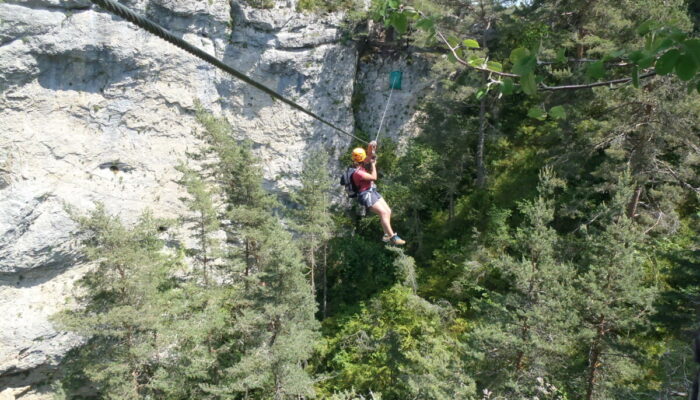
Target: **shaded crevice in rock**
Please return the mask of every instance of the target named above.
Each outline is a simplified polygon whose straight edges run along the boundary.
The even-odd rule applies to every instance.
[[[82,255],[77,252],[65,252],[61,253],[57,252],[52,258],[52,260],[42,265],[36,266],[29,270],[24,270],[8,272],[0,272],[0,287],[5,286],[11,286],[17,288],[29,288],[45,284],[66,271],[75,265],[85,261]]]
[[[60,368],[63,360],[64,352],[57,352],[55,347],[48,351],[41,345],[57,341],[62,343],[69,349],[74,349],[85,342],[82,338],[69,334],[56,332],[33,340],[32,346],[21,349],[17,356],[18,364],[4,369],[0,368],[0,391],[6,388],[22,388],[28,386],[32,389],[42,385],[48,385],[57,378],[63,375]],[[32,367],[28,368],[21,367],[22,363]]]
[[[135,170],[136,168],[126,163],[116,160],[118,161],[111,161],[102,163],[97,167],[100,169],[107,169],[116,174],[120,172],[129,173]]]
[[[58,364],[52,364],[48,363],[39,365],[31,369],[25,370],[14,367],[5,371],[0,371],[0,389],[22,387],[24,387],[44,383],[51,381],[58,370]]]
[[[56,54],[39,54],[35,55],[38,67],[38,82],[44,88],[54,90],[73,90],[94,93],[103,93],[108,86],[127,80],[137,81],[144,78],[144,70],[131,61],[118,56],[108,48],[92,46],[88,46],[80,51],[73,51]]]
[[[82,11],[90,9],[93,7],[92,3],[88,0],[4,0],[5,3],[15,5],[19,5],[23,7],[38,10],[49,10],[72,11]]]

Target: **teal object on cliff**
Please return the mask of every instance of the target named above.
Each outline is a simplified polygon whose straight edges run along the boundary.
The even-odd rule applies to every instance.
[[[392,71],[390,74],[390,83],[389,88],[392,89],[401,89],[402,75],[402,71]]]

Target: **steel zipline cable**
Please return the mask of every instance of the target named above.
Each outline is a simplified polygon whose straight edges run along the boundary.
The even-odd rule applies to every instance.
[[[224,63],[215,57],[195,46],[175,36],[169,31],[152,21],[135,13],[128,8],[112,0],[90,0],[91,2],[112,13],[119,16],[128,21],[172,44],[189,53],[226,72],[238,79],[260,90],[323,123],[339,132],[351,137],[363,143],[367,143],[366,141],[338,127],[332,123],[310,111],[293,101],[286,98],[264,85],[252,79],[241,72]]]
[[[394,79],[391,80],[390,85],[390,91],[388,99],[383,113],[380,122],[374,141],[376,143],[378,140],[381,130],[391,99],[395,85],[397,80],[395,76]]]

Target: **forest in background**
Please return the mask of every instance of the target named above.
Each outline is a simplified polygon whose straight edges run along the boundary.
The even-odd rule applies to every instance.
[[[86,257],[99,265],[82,279],[76,308],[54,318],[61,327],[91,338],[66,358],[63,375],[54,385],[59,397],[121,399],[669,399],[687,396],[696,369],[689,344],[700,317],[700,96],[697,89],[700,52],[693,52],[700,21],[698,1],[536,1],[516,7],[512,2],[488,1],[463,2],[422,0],[405,6],[393,1],[376,1],[369,12],[348,12],[349,40],[376,41],[364,28],[368,19],[385,26],[382,41],[435,50],[432,76],[437,88],[420,103],[421,132],[402,147],[387,140],[379,144],[379,190],[393,209],[393,226],[409,242],[404,249],[383,245],[377,216],[359,217],[346,205],[331,202],[341,190],[328,166],[348,164],[349,158],[331,160],[323,148],[305,158],[300,189],[284,202],[262,188],[262,171],[247,142],[234,141],[229,124],[198,106],[204,147],[179,166],[190,212],[179,221],[164,221],[145,213],[135,226],[126,226],[99,206],[87,216],[74,214],[81,227]],[[298,3],[309,12],[354,8],[351,3],[313,0]],[[583,88],[545,89],[626,78],[633,81]],[[170,225],[187,226],[191,238],[168,238]],[[658,73],[643,77],[652,64]]]

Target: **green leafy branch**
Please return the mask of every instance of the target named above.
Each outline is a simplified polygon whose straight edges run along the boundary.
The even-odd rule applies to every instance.
[[[688,82],[688,91],[700,90],[700,39],[691,37],[677,28],[663,25],[654,21],[648,21],[640,25],[637,30],[638,34],[645,38],[645,48],[629,52],[621,50],[611,53],[598,60],[590,60],[585,69],[585,75],[594,82],[585,84],[551,85],[544,84],[544,77],[535,73],[539,64],[568,63],[564,48],[558,51],[556,60],[545,62],[538,61],[538,48],[530,49],[519,47],[512,50],[508,59],[504,61],[496,61],[475,53],[473,50],[480,49],[479,41],[471,38],[460,39],[454,36],[447,36],[438,29],[435,18],[426,15],[412,7],[401,5],[398,0],[387,0],[378,4],[374,14],[375,19],[383,22],[385,26],[392,27],[400,34],[408,33],[409,23],[414,23],[415,28],[427,32],[430,38],[437,37],[449,50],[447,57],[450,61],[488,74],[487,92],[496,86],[502,95],[508,95],[520,90],[529,95],[534,95],[539,91],[579,90],[601,86],[609,86],[631,83],[636,87],[640,87],[640,81],[653,76],[675,74],[681,81]],[[600,80],[606,76],[606,67],[631,67],[631,76],[620,79]],[[504,66],[508,61],[511,65],[510,71],[506,71]]]

